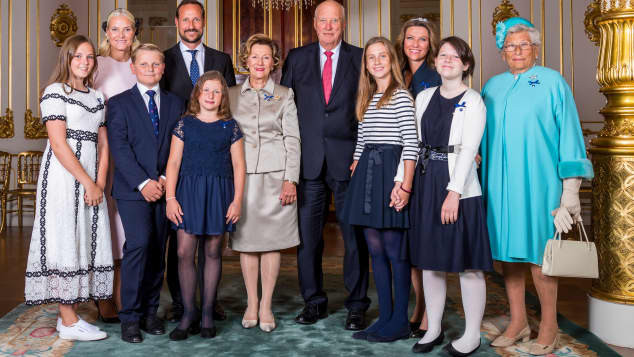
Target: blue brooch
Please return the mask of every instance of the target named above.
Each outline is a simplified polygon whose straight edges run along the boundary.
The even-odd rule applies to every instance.
[[[423,89],[426,89],[430,87],[430,84],[427,82],[423,80],[424,81],[421,81],[419,85],[422,86]]]
[[[529,80],[528,82],[531,87],[535,87],[540,84],[540,81],[538,80]]]
[[[268,102],[272,101],[279,101],[280,99],[280,97],[278,96],[276,96],[264,94],[264,100]]]
[[[465,108],[466,110],[466,102],[464,101],[461,103],[457,103],[453,106],[460,109],[458,110],[462,112]]]

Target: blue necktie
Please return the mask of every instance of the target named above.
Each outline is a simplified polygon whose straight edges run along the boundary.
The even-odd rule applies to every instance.
[[[192,60],[190,66],[190,78],[192,82],[192,85],[195,85],[200,76],[198,62],[197,64],[196,56],[197,50],[187,50],[187,52],[191,53],[192,57]]]
[[[157,106],[154,97],[156,93],[154,90],[149,90],[145,92],[149,97],[148,107],[149,115],[150,118],[152,122],[154,134],[157,138],[158,137],[159,131],[159,114]]]

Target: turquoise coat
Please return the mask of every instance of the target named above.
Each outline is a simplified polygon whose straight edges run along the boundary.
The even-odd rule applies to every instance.
[[[510,262],[525,262],[541,265],[545,246],[548,239],[553,237],[555,229],[550,211],[560,206],[563,179],[573,177],[593,178],[592,164],[587,158],[578,114],[572,93],[564,78],[556,71],[540,66],[536,66],[516,76],[507,71],[490,79],[483,89],[482,94],[487,110],[487,122],[481,146],[482,154],[482,183],[487,212],[487,221],[491,243],[492,255],[495,260]]]

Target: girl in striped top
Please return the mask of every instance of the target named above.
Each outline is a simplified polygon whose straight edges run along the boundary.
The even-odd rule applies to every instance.
[[[377,342],[388,342],[409,337],[409,327],[407,313],[410,284],[410,266],[403,249],[405,245],[404,232],[410,225],[406,206],[397,210],[394,206],[395,202],[408,202],[418,152],[413,101],[404,85],[395,50],[390,41],[382,37],[375,37],[368,41],[364,50],[356,107],[356,114],[359,121],[357,145],[351,170],[352,174],[344,205],[344,218],[349,224],[361,226],[372,258],[372,266],[379,299],[379,320],[365,330],[353,334],[353,338]],[[397,183],[393,181],[401,160],[405,161],[403,181]],[[394,304],[392,300],[392,282],[394,282]]]

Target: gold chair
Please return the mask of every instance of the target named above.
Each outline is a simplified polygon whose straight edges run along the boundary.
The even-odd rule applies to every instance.
[[[36,189],[43,153],[42,151],[25,151],[15,155],[17,159],[16,184],[16,189],[9,190],[9,201],[17,200],[17,209],[6,211],[9,213],[18,212],[18,225],[22,228],[23,216],[24,212],[32,212],[35,216],[35,207]],[[25,205],[23,201],[30,198],[34,203],[31,205]]]
[[[0,151],[0,205],[1,213],[0,233],[4,231],[7,222],[7,207],[10,184],[11,165],[12,159],[12,155],[6,152]]]

